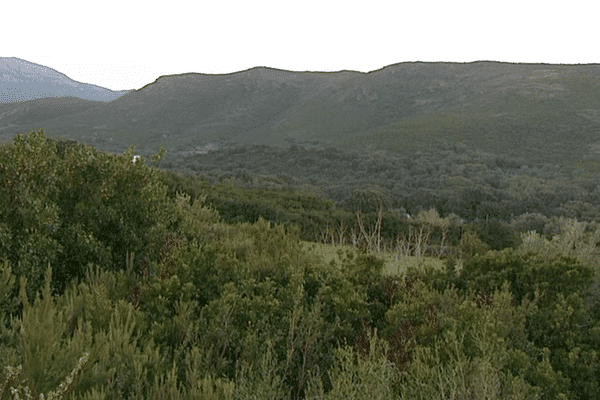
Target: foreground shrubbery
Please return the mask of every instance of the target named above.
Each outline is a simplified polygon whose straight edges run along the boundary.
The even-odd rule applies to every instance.
[[[594,236],[585,233],[579,224],[564,220],[552,240],[532,233],[523,235],[521,246],[492,252],[472,231],[464,233],[455,256],[447,260],[447,272],[413,269],[398,277],[382,275],[383,262],[378,257],[353,251],[340,252],[339,260],[328,263],[299,246],[299,228],[272,226],[261,218],[255,223],[223,224],[217,211],[182,193],[170,200],[157,172],[142,162],[130,163],[132,153],[119,158],[76,146],[58,152],[56,144],[36,134],[15,139],[15,153],[1,155],[3,172],[0,193],[0,365],[2,369],[0,398],[17,398],[10,388],[20,388],[19,398],[55,391],[75,399],[166,398],[247,399],[315,398],[494,399],[588,399],[600,392],[600,327],[596,303],[583,295],[592,282],[594,260],[598,261]]]

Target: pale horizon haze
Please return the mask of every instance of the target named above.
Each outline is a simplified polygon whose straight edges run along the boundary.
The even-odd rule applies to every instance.
[[[459,1],[453,2],[436,0],[428,2],[376,1],[357,3],[320,0],[310,0],[297,3],[276,1],[166,2],[114,1],[91,2],[59,1],[52,2],[35,0],[28,2],[10,2],[2,7],[4,37],[0,46],[0,57],[16,57],[57,70],[75,81],[92,84],[113,90],[139,89],[163,75],[188,73],[225,74],[262,66],[293,71],[333,71],[348,70],[368,72],[401,62],[472,62],[481,60],[522,63],[571,64],[594,64],[600,62],[600,54],[597,50],[597,16],[586,1],[575,0],[563,5],[538,1],[509,0],[501,2]]]

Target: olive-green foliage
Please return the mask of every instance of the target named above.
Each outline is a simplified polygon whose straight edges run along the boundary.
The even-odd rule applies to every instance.
[[[160,391],[169,398],[175,398],[166,393],[179,392],[172,380],[166,385],[155,380],[169,372],[153,343],[153,339],[146,336],[142,338],[141,330],[136,327],[136,321],[144,321],[141,313],[133,309],[132,305],[122,300],[115,301],[108,298],[110,292],[107,287],[114,285],[105,273],[94,277],[89,276],[90,286],[82,283],[77,287],[73,284],[64,296],[56,300],[50,292],[51,268],[46,273],[46,283],[43,293],[43,301],[37,297],[34,305],[29,305],[25,294],[26,278],[21,278],[21,299],[24,303],[23,318],[15,328],[20,331],[19,352],[22,358],[24,385],[37,399],[37,394],[56,388],[60,382],[60,378],[66,376],[79,354],[89,353],[89,363],[95,366],[91,369],[87,369],[76,384],[71,385],[72,377],[69,383],[70,391],[81,394],[91,389],[89,398],[154,398]]]
[[[508,247],[517,247],[520,243],[520,238],[517,232],[514,231],[508,224],[496,219],[485,221],[476,221],[469,226],[469,229],[473,231],[480,238],[482,242],[488,245],[492,250],[501,250]]]
[[[499,252],[492,251],[480,256],[475,257],[462,268],[462,278],[469,283],[467,287],[488,292],[501,287],[505,281],[509,282],[516,301],[520,302],[527,296],[532,299],[536,290],[541,291],[543,304],[554,302],[559,294],[567,295],[581,291],[589,286],[592,282],[593,270],[576,258],[558,254],[548,257],[533,253],[520,253],[510,249],[506,249]]]
[[[562,254],[578,258],[587,266],[596,268],[600,259],[600,252],[596,244],[600,242],[600,229],[597,225],[593,225],[585,222],[579,222],[573,219],[560,217],[561,218],[553,218],[546,223],[542,232],[536,233],[529,231],[521,234],[521,238],[522,244],[519,249],[523,252],[537,252],[547,257],[558,254]]]
[[[46,139],[43,130],[15,136],[13,150],[2,153],[0,167],[0,253],[3,258],[11,261],[14,274],[28,277],[28,294],[30,301],[42,284],[43,268],[49,262],[55,272],[53,283],[53,294],[61,294],[72,278],[83,279],[88,262],[117,271],[121,267],[127,251],[141,252],[159,244],[167,227],[174,218],[173,205],[165,199],[166,188],[158,179],[158,173],[140,160],[134,164],[131,160],[135,150],[132,145],[123,155],[106,154],[86,145],[67,145],[53,139]]]
[[[37,307],[31,307],[26,297],[26,278],[22,277],[20,281],[20,296],[23,303],[23,316],[21,322],[21,341],[20,346],[22,350],[23,364],[30,389],[35,393],[44,393],[57,387],[61,380],[73,367],[72,363],[68,369],[64,367],[69,364],[85,353],[92,343],[91,331],[87,333],[84,328],[68,342],[67,346],[59,346],[63,340],[63,331],[56,328],[59,321],[64,325],[66,310],[57,308],[52,297],[50,288],[51,276],[51,268],[47,268],[45,286],[42,293],[44,299],[40,299],[38,292],[35,302]]]
[[[1,154],[3,167],[0,210],[0,357],[2,368],[0,400],[8,397],[10,384],[25,386],[36,396],[53,390],[68,391],[72,399],[163,399],[332,398],[510,398],[521,399],[592,398],[600,391],[599,372],[600,327],[580,293],[591,280],[590,266],[596,260],[595,235],[586,236],[581,226],[558,222],[558,237],[551,241],[525,236],[522,247],[493,251],[472,230],[463,234],[458,255],[465,267],[457,273],[437,273],[431,268],[411,268],[401,276],[383,276],[383,258],[342,250],[329,263],[299,243],[305,224],[323,227],[336,211],[282,193],[292,212],[271,203],[271,209],[297,215],[311,209],[298,224],[274,225],[259,214],[256,220],[229,225],[222,222],[218,207],[208,200],[224,188],[194,186],[192,193],[181,193],[181,184],[139,160],[133,165],[131,148],[124,157],[99,153],[83,145],[59,143],[59,150],[39,133],[16,137],[14,148]],[[422,213],[413,224],[436,222],[440,228],[439,244],[446,241],[447,219],[432,211]],[[232,197],[247,194],[231,184]]]
[[[458,248],[460,257],[464,260],[469,260],[474,257],[478,255],[482,255],[486,253],[491,249],[489,245],[481,241],[478,236],[474,233],[470,231],[465,231],[462,236]]]
[[[233,185],[232,177],[219,181],[198,175],[182,174],[169,171],[164,173],[162,178],[169,187],[169,196],[174,199],[179,191],[190,193],[190,201],[193,205],[198,197],[212,208],[218,211],[223,221],[230,223],[256,222],[260,216],[271,222],[287,226],[299,226],[301,240],[361,246],[365,244],[365,238],[359,227],[359,218],[353,209],[360,210],[360,216],[368,233],[372,233],[379,217],[378,212],[381,205],[382,222],[378,229],[381,241],[382,248],[392,249],[396,247],[398,240],[409,240],[412,231],[420,231],[424,223],[431,242],[422,249],[436,255],[441,254],[447,255],[450,245],[457,246],[462,235],[463,224],[454,213],[442,219],[436,210],[423,211],[424,219],[409,220],[401,209],[389,209],[390,200],[388,195],[378,190],[354,190],[351,195],[353,200],[352,210],[347,210],[341,207],[334,207],[333,202],[319,194],[300,192],[282,188],[257,189],[253,179]],[[511,235],[510,228],[506,235]]]
[[[200,257],[201,249],[182,255],[182,269],[187,264],[206,306],[201,310],[196,331],[197,340],[210,346],[205,348],[206,364],[215,370],[234,378],[236,360],[254,360],[261,352],[256,353],[250,345],[258,339],[247,340],[260,332],[259,342],[270,339],[288,352],[278,350],[278,356],[286,360],[285,383],[297,394],[303,391],[310,366],[322,363],[324,370],[332,361],[332,352],[337,340],[350,340],[357,335],[356,324],[366,309],[363,290],[358,290],[354,283],[355,279],[344,275],[342,268],[358,271],[367,268],[363,260],[356,265],[346,262],[344,267],[333,264],[319,266],[317,258],[301,250],[297,230],[287,230],[282,226],[271,229],[266,221],[261,219],[255,224],[240,224],[233,228],[218,224],[204,227],[205,235],[220,243],[218,255],[213,253],[213,262],[205,262],[207,256]],[[281,343],[282,337],[286,338],[287,344]],[[210,281],[214,288],[206,287]],[[194,268],[199,262],[204,264]]]
[[[0,346],[0,366],[5,365],[12,365],[19,362],[18,357],[14,349],[18,340],[17,332],[12,330],[7,317],[17,311],[18,307],[18,299],[12,296],[13,288],[15,285],[15,279],[8,261],[4,261],[0,266],[0,344],[5,344]]]
[[[273,350],[274,345],[271,340],[267,340],[264,345],[258,345],[256,334],[254,332],[247,337],[249,347],[257,349],[264,348],[264,352],[257,354],[252,354],[257,358],[250,362],[244,359],[240,360],[236,369],[236,397],[239,398],[259,400],[276,400],[288,397],[290,391],[282,377],[284,369],[283,363],[278,360]],[[259,366],[253,368],[253,364]]]
[[[550,350],[548,359],[555,370],[562,373],[564,377],[570,380],[570,389],[574,395],[573,398],[582,399],[594,398],[600,390],[600,324],[597,318],[591,317],[589,309],[581,295],[577,293],[573,293],[567,296],[559,293],[554,304],[539,308],[539,312],[532,316],[527,323],[527,330],[532,341],[539,348],[546,348]]]
[[[475,257],[465,264],[458,285],[464,290],[475,290],[485,297],[507,282],[517,303],[524,301],[535,301],[537,310],[528,319],[526,326],[529,338],[539,349],[550,349],[546,358],[554,370],[563,376],[565,382],[571,382],[564,388],[576,398],[587,399],[600,390],[600,354],[597,349],[600,345],[600,322],[594,318],[590,305],[585,300],[582,293],[592,285],[594,272],[589,263],[594,255],[591,249],[586,250],[585,240],[581,237],[576,241],[571,241],[578,225],[570,223],[569,228],[551,241],[532,233],[524,236],[523,247],[516,250],[508,249],[498,252],[493,251]],[[563,389],[556,389],[556,392],[568,393]],[[551,397],[550,392],[546,392],[545,397]],[[582,261],[587,258],[588,262]]]
[[[527,232],[534,231],[540,234],[544,233],[544,229],[549,220],[546,216],[538,213],[527,213],[511,219],[511,225],[515,231],[522,234]]]
[[[567,380],[550,365],[548,354],[542,358],[543,351],[535,347],[528,339],[526,331],[526,320],[535,313],[535,303],[527,301],[520,305],[515,305],[508,284],[485,295],[472,290],[464,294],[452,286],[440,291],[427,287],[425,273],[412,273],[402,282],[399,299],[387,312],[391,333],[388,340],[397,366],[401,366],[402,378],[398,386],[403,398],[427,399],[434,398],[481,398],[498,399],[511,398],[534,399],[553,399],[570,394]]]
[[[293,216],[299,214],[303,211],[307,212],[316,211],[327,211],[333,209],[333,202],[317,193],[292,190],[283,187],[267,188],[258,188],[254,185],[247,185],[237,184],[240,179],[233,177],[227,178],[223,177],[222,181],[210,183],[201,179],[199,175],[189,173],[185,174],[171,171],[164,171],[169,187],[169,191],[174,199],[176,192],[183,191],[190,194],[192,203],[210,189],[210,193],[206,197],[206,202],[218,210],[224,221],[231,222],[257,222],[259,215],[268,220],[276,222],[273,218],[280,216],[283,220],[289,212]]]
[[[27,386],[27,382],[23,380],[21,376],[22,370],[21,366],[16,367],[18,368],[5,367],[5,373],[4,382],[0,386],[0,399],[4,397],[5,391],[10,394],[13,399],[25,398],[30,399],[32,398],[32,390]],[[56,391],[49,392],[46,397],[44,397],[41,393],[40,398],[45,398],[52,400],[60,400],[68,396],[72,392],[73,384],[87,364],[88,356],[86,352],[79,360],[78,364],[58,387]]]
[[[311,377],[307,383],[308,389],[306,393],[306,399],[326,399],[331,400],[354,399],[391,399],[396,397],[394,393],[393,385],[397,379],[397,374],[391,362],[387,359],[388,353],[388,344],[376,334],[368,334],[368,353],[364,356],[357,357],[357,353],[350,345],[335,349],[336,363],[329,372],[329,377],[332,389],[325,394],[322,381],[317,377]]]
[[[400,316],[414,318],[418,316],[415,307],[425,307],[425,326],[439,331],[431,345],[424,345],[418,342],[413,345],[413,360],[404,376],[401,390],[402,398],[427,399],[435,398],[528,399],[540,398],[541,388],[529,384],[517,373],[509,369],[512,356],[512,341],[523,339],[522,322],[525,310],[514,309],[511,305],[511,297],[505,287],[502,291],[496,292],[484,307],[469,299],[461,299],[454,290],[435,294],[427,300],[427,296],[419,296],[389,311],[390,316],[397,321]],[[416,332],[424,332],[422,327]]]
[[[598,174],[591,174],[589,180],[575,179],[578,172],[559,162],[555,154],[525,159],[514,157],[514,146],[503,155],[498,152],[499,143],[494,144],[495,149],[484,152],[470,141],[433,146],[419,139],[401,141],[401,152],[388,151],[371,154],[363,148],[365,136],[362,143],[354,143],[363,151],[346,151],[341,148],[320,149],[316,147],[292,146],[287,148],[259,145],[249,145],[234,149],[224,147],[207,153],[178,157],[173,152],[165,166],[190,171],[201,171],[206,180],[227,182],[238,187],[260,186],[297,188],[308,181],[335,202],[336,206],[351,211],[357,204],[352,194],[354,190],[367,187],[381,190],[391,201],[391,208],[403,207],[412,214],[421,209],[436,208],[443,216],[453,212],[467,220],[498,218],[508,222],[515,216],[527,213],[539,213],[547,216],[566,215],[592,221],[598,214]],[[424,144],[428,147],[416,153],[410,149],[416,143]],[[390,137],[398,137],[397,127],[393,127]],[[423,123],[431,124],[430,119],[423,118]],[[499,123],[498,118],[493,117],[493,125]],[[468,129],[477,136],[477,130]]]

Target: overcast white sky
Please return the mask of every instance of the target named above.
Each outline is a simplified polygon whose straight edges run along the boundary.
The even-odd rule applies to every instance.
[[[571,0],[565,3],[523,0],[485,1],[478,0],[384,1],[375,0],[360,2],[319,0],[287,1],[278,0],[184,1],[175,0],[160,2],[117,0],[103,0],[94,2],[33,0],[4,2],[1,11],[2,38],[0,46],[0,57],[16,57],[52,68],[79,82],[89,83],[114,90],[138,89],[163,75],[193,72],[223,74],[260,66],[296,71],[338,71],[344,69],[367,72],[395,63],[413,61],[471,62],[481,60],[532,63],[576,64],[599,63],[597,13],[591,9],[589,0]]]

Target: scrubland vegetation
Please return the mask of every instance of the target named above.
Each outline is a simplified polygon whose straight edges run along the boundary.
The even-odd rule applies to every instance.
[[[133,147],[121,155],[104,153],[86,145],[45,138],[42,131],[16,136],[13,144],[0,149],[0,398],[118,399],[592,399],[600,392],[599,224],[566,217],[524,213],[508,222],[463,219],[447,210],[421,209],[410,218],[373,187],[352,192],[350,213],[316,192],[249,188],[233,178],[217,183],[149,166],[143,158],[132,164]],[[156,166],[163,156],[161,151],[152,159]]]

